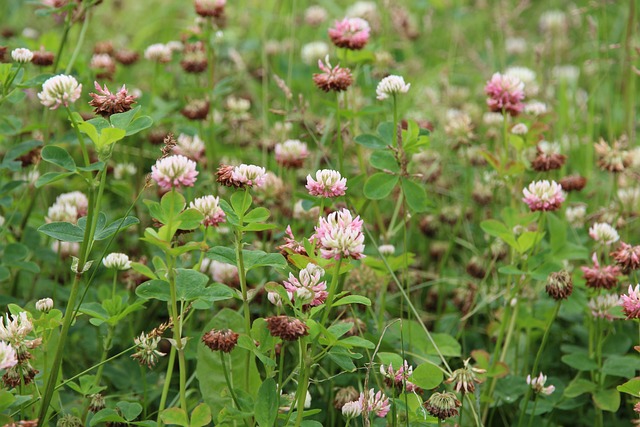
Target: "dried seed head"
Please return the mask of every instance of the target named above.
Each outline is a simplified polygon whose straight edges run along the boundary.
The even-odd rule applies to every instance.
[[[442,393],[434,393],[424,404],[425,409],[432,415],[442,420],[459,415],[457,408],[461,406],[461,402],[457,398],[455,394],[451,392],[446,392]]]
[[[334,399],[334,407],[339,410],[343,407],[346,403],[354,401],[359,398],[359,393],[353,386],[349,386],[344,388],[340,388],[337,392]]]
[[[224,330],[220,330],[212,329],[203,336],[202,339],[203,343],[213,351],[221,351],[227,353],[231,352],[237,344],[239,334],[236,333],[228,329]]]
[[[573,282],[571,274],[563,269],[562,271],[551,273],[548,277],[545,289],[549,296],[550,296],[556,300],[566,299],[572,294],[573,288]]]
[[[266,318],[267,326],[272,336],[280,338],[287,341],[294,341],[300,338],[300,337],[308,335],[309,331],[309,327],[302,321],[296,318],[280,315],[282,316],[274,316]]]
[[[564,191],[568,192],[575,191],[581,191],[585,187],[587,180],[586,178],[579,175],[571,175],[563,178],[558,181]]]
[[[90,400],[89,411],[96,413],[97,412],[105,408],[106,406],[105,398],[100,393],[96,393],[89,396]]]

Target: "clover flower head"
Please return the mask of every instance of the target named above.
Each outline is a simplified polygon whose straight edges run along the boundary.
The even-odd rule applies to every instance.
[[[42,91],[37,95],[43,105],[53,110],[61,106],[68,107],[80,97],[82,92],[82,87],[73,76],[60,74],[52,77],[46,80],[42,87]]]
[[[324,64],[321,60],[318,60],[318,66],[323,73],[315,73],[313,76],[313,81],[318,88],[326,92],[333,91],[337,92],[344,91],[352,84],[353,80],[350,69],[346,68],[342,68],[339,64],[334,67],[330,64],[328,55],[326,55]]]
[[[24,48],[16,48],[11,52],[11,56],[14,61],[20,63],[27,63],[32,61],[34,54],[31,50]]]
[[[328,30],[329,36],[334,44],[338,47],[346,48],[352,50],[361,50],[367,43],[370,36],[370,28],[369,24],[366,20],[359,18],[345,18],[340,21],[335,21],[334,26]]]
[[[524,198],[521,200],[526,203],[532,211],[550,211],[557,210],[565,199],[565,195],[560,185],[554,181],[543,180],[539,181],[533,181],[527,188],[523,189]]]
[[[328,295],[326,282],[322,280],[325,272],[322,268],[310,262],[304,269],[302,269],[297,277],[290,273],[288,279],[283,282],[285,288],[294,300],[298,300],[303,304],[308,304],[311,306],[318,306],[325,302]]]
[[[390,402],[388,397],[381,391],[376,392],[372,387],[367,394],[368,395],[365,402],[365,393],[361,393],[359,399],[360,406],[364,408],[366,407],[368,412],[373,412],[379,417],[383,418],[387,415],[390,410]]]
[[[231,176],[232,180],[241,185],[247,187],[259,187],[263,186],[266,180],[266,171],[264,167],[253,165],[241,164],[233,169]]]
[[[517,76],[495,73],[485,86],[485,93],[488,95],[487,104],[492,112],[502,112],[507,113],[513,116],[517,116],[523,110],[524,106],[522,102],[524,99],[524,84]]]
[[[618,241],[620,237],[618,233],[614,227],[607,223],[594,223],[589,229],[589,236],[597,242],[603,245],[608,246]]]
[[[345,194],[347,189],[347,180],[341,176],[340,172],[328,169],[316,171],[315,180],[309,174],[307,177],[307,183],[306,187],[308,190],[310,195],[315,196],[328,198],[341,196]]]
[[[131,263],[127,254],[121,253],[115,253],[115,252],[107,255],[103,260],[103,264],[106,268],[120,270],[127,270],[131,268]]]
[[[275,149],[275,158],[277,163],[285,167],[298,168],[302,166],[305,159],[309,156],[309,152],[307,148],[307,144],[297,140],[286,140],[285,142],[276,144]]]
[[[555,390],[555,386],[551,385],[544,387],[544,386],[548,377],[541,372],[538,377],[531,378],[531,375],[528,375],[526,381],[528,385],[530,385],[534,392],[545,395],[551,395]]]
[[[622,306],[624,314],[627,316],[627,319],[635,319],[640,318],[640,283],[634,287],[629,284],[628,293],[621,296],[620,301],[620,305]]]
[[[141,365],[145,365],[150,368],[154,366],[159,358],[166,354],[157,350],[158,343],[160,342],[160,337],[154,337],[141,332],[139,337],[134,338],[134,342],[137,350],[131,357],[138,361]]]
[[[94,107],[94,112],[104,117],[109,117],[114,114],[122,113],[131,110],[132,106],[135,102],[136,96],[130,95],[124,84],[116,93],[112,93],[105,84],[103,89],[97,82],[94,82],[94,86],[97,92],[88,94],[93,98],[89,103],[89,104]]]
[[[210,226],[216,226],[225,221],[226,215],[219,204],[219,198],[212,195],[207,195],[196,199],[190,203],[190,207],[197,210],[204,215],[205,218],[203,219],[202,224],[207,227]]]
[[[410,84],[405,83],[403,76],[391,75],[382,79],[378,84],[376,89],[377,99],[382,100],[389,98],[391,96],[401,93],[407,93],[410,88]]]
[[[158,160],[152,168],[151,178],[164,190],[169,190],[172,188],[179,188],[185,186],[193,186],[199,173],[196,169],[196,163],[182,155],[173,155]]]
[[[363,222],[359,216],[353,218],[349,210],[343,209],[329,214],[326,218],[321,217],[318,224],[315,228],[315,233],[311,236],[310,240],[315,242],[319,245],[322,258],[331,259],[350,258],[359,259],[364,257],[364,235],[362,231]]]

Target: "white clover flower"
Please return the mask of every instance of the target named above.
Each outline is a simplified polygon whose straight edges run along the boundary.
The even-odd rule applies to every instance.
[[[54,222],[65,222],[76,223],[79,218],[86,215],[88,211],[88,199],[84,194],[78,191],[62,194],[57,197],[55,202],[49,209],[45,219],[47,223]]]
[[[359,417],[363,411],[362,404],[359,400],[354,401],[345,403],[341,409],[343,416],[350,419]]]
[[[580,71],[578,67],[571,65],[564,65],[560,66],[557,66],[552,69],[552,75],[556,80],[570,84],[574,84],[578,80],[580,73]]]
[[[161,63],[167,63],[171,61],[172,57],[172,49],[168,46],[164,44],[160,43],[156,43],[151,45],[147,47],[144,53],[144,57],[149,60]]]
[[[51,250],[62,257],[65,258],[69,256],[77,256],[79,252],[80,248],[80,244],[76,242],[64,242],[56,240],[51,244]]]
[[[400,93],[407,93],[410,87],[410,84],[405,83],[403,77],[395,75],[390,75],[381,80],[377,86],[376,90],[377,98],[378,100],[382,100],[387,99],[390,95],[394,95]]]
[[[219,198],[212,195],[208,195],[203,197],[197,198],[191,202],[189,207],[197,210],[205,216],[202,222],[203,226],[215,226],[225,221],[226,215],[219,204]]]
[[[198,160],[204,156],[205,150],[205,144],[202,140],[197,134],[192,136],[182,133],[178,136],[176,144],[173,148],[173,152],[190,158],[194,160]]]
[[[296,168],[301,167],[305,159],[309,156],[309,152],[307,148],[307,144],[297,140],[288,140],[283,143],[276,144],[274,152],[275,152],[275,158],[277,163],[287,167]]]
[[[110,268],[118,270],[127,270],[131,268],[131,263],[127,254],[121,253],[115,253],[115,252],[107,255],[103,260],[103,264],[106,268]]]
[[[605,319],[609,321],[613,321],[614,317],[610,312],[610,310],[619,305],[620,297],[616,294],[605,294],[603,295],[599,295],[589,300],[588,306],[591,311],[592,316],[596,318],[601,318]]]
[[[27,312],[23,311],[17,315],[13,314],[12,315],[6,314],[0,323],[0,340],[9,342],[16,348],[18,348],[26,342],[26,337],[33,329],[33,323],[28,319]]]
[[[535,393],[540,393],[546,395],[551,395],[555,390],[555,386],[551,385],[544,387],[545,382],[546,384],[547,377],[541,372],[537,378],[532,378],[528,375],[526,380],[527,384],[531,386],[531,387]]]
[[[386,245],[380,245],[378,248],[379,251],[381,255],[393,255],[395,252],[395,248],[393,245],[389,244],[384,244]]]
[[[309,7],[305,10],[304,17],[305,22],[309,25],[313,26],[317,26],[323,23],[328,17],[328,12],[322,6],[314,5]]]
[[[192,187],[196,180],[199,173],[196,169],[196,163],[182,155],[173,155],[158,160],[152,168],[152,172],[151,177],[162,189],[169,190],[173,187],[179,188],[183,186]]]
[[[485,112],[483,115],[483,123],[489,126],[494,126],[501,125],[504,121],[504,117],[501,113],[493,112]]]
[[[565,216],[570,225],[576,228],[583,227],[586,216],[586,205],[580,205],[568,207],[565,211]]]
[[[599,243],[605,245],[609,246],[619,240],[619,235],[617,231],[610,224],[606,223],[595,223],[589,229],[589,236]]]
[[[539,19],[539,27],[542,32],[547,32],[554,33],[562,31],[567,27],[567,16],[563,11],[559,10],[549,10],[542,13]]]
[[[537,95],[539,91],[539,87],[536,82],[536,73],[532,70],[526,67],[514,66],[515,67],[510,67],[505,71],[505,75],[512,76],[518,78],[524,85],[524,90],[527,97],[531,97]]]
[[[518,38],[510,37],[505,40],[505,49],[507,53],[512,55],[521,54],[525,53],[527,49],[527,41],[523,38]]]
[[[518,123],[511,128],[511,133],[515,135],[523,135],[527,134],[528,130],[528,127],[523,123]]]
[[[117,163],[114,167],[113,175],[116,180],[120,180],[130,176],[136,175],[137,169],[135,165],[131,163]]]
[[[311,220],[315,221],[318,217],[320,213],[320,208],[317,206],[312,207],[308,210],[305,210],[302,200],[298,200],[294,206],[293,213],[293,218],[300,220]]]
[[[254,165],[241,164],[241,165],[235,167],[232,172],[232,180],[245,186],[250,187],[259,187],[263,186],[266,180],[266,172],[265,168]]]
[[[0,369],[8,369],[14,367],[18,362],[17,355],[15,350],[10,344],[0,340]]]
[[[633,209],[640,199],[640,188],[636,187],[632,187],[628,188],[622,188],[618,190],[617,195],[622,205],[629,209]]]
[[[316,64],[318,60],[324,59],[329,53],[329,48],[328,44],[322,41],[315,41],[304,45],[301,50],[301,57],[303,62],[308,65]]]
[[[316,242],[320,248],[321,256],[326,259],[334,259],[347,258],[360,259],[366,256],[363,253],[365,247],[364,242],[364,235],[362,231],[363,222],[358,215],[354,219],[349,210],[343,208],[342,210],[331,213],[326,218],[321,217],[310,240]]]
[[[209,274],[215,282],[226,284],[232,286],[236,285],[239,281],[238,270],[236,266],[234,265],[224,263],[214,260],[210,260],[208,263],[204,262],[201,266],[201,272],[209,273]]]
[[[11,56],[14,61],[20,63],[28,63],[32,61],[34,55],[32,51],[28,49],[24,48],[16,48],[18,49],[14,49],[11,53]]]
[[[315,181],[309,174],[307,177],[307,183],[306,187],[308,190],[310,195],[315,196],[328,198],[341,196],[345,194],[348,187],[346,186],[347,180],[341,176],[340,172],[328,169],[324,169],[316,172]]]
[[[5,220],[4,216],[0,215],[0,227],[1,227],[5,224]]]
[[[81,95],[82,91],[82,87],[73,76],[60,74],[50,78],[44,82],[41,92],[37,95],[43,105],[53,110],[61,106],[67,107],[78,99]]]
[[[43,298],[45,299],[41,299],[36,302],[35,306],[38,311],[47,313],[48,312],[52,309],[54,305],[54,301],[50,298]]]
[[[168,41],[166,45],[168,49],[172,52],[180,52],[184,50],[184,45],[182,42],[175,40],[171,41]]]
[[[539,116],[546,113],[547,111],[547,106],[543,102],[537,101],[533,100],[535,101],[531,101],[525,105],[524,109],[525,113],[530,114],[535,116]]]

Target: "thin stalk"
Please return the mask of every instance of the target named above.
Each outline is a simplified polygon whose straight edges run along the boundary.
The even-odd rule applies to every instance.
[[[342,257],[340,257],[337,262],[335,266],[331,284],[330,286],[328,295],[325,304],[321,325],[326,326],[327,321],[330,313],[337,289],[339,280],[339,273],[342,262]]]
[[[83,44],[89,24],[90,20],[90,9],[86,7],[84,21],[80,32],[79,37],[74,50],[71,58],[65,69],[65,74],[69,74],[71,71]]]
[[[251,318],[248,297],[248,293],[242,247],[243,232],[237,229],[236,234],[236,256],[238,272],[242,296],[243,304],[244,325],[246,334],[250,335],[251,329]],[[245,378],[245,390],[250,390],[250,375],[251,353],[247,351],[244,376]],[[238,214],[240,227],[242,226],[244,219],[244,212],[239,212]],[[242,207],[245,205],[248,195],[248,190],[244,190]]]
[[[298,383],[297,402],[297,413],[295,427],[300,427],[303,419],[305,401],[308,388],[310,364],[310,362],[307,358],[306,348],[307,344],[306,339],[299,339],[300,359],[300,373],[301,377]],[[326,301],[330,301],[328,297]]]
[[[162,427],[163,423],[160,417],[165,408],[168,394],[169,390],[174,366],[175,362],[176,350],[175,346],[171,346],[165,378],[159,406],[158,410],[157,423],[159,427]]]
[[[55,57],[53,67],[53,73],[56,74],[57,70],[60,60],[62,52],[68,38],[69,32],[71,28],[72,24],[71,19],[71,11],[68,11],[66,15],[64,28],[62,38]]]
[[[76,134],[79,144],[80,144],[84,162],[86,168],[91,164],[90,160],[86,146],[83,138],[78,127],[78,125],[69,107],[66,108],[69,118],[72,122],[72,126]]]
[[[344,158],[343,148],[342,133],[341,117],[340,106],[340,97],[339,92],[336,92],[336,130],[338,158],[338,170],[343,174]]]

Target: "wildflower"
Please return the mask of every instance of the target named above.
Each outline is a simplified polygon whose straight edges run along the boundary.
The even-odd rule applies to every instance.
[[[302,166],[304,161],[309,155],[306,144],[298,140],[288,140],[283,143],[276,144],[275,149],[275,158],[277,163],[285,167],[298,168]]]
[[[248,113],[251,107],[251,103],[250,100],[242,97],[230,96],[226,98],[225,103],[226,107],[230,114],[232,119],[239,121],[248,120],[250,117]]]
[[[561,65],[553,67],[552,72],[553,77],[558,81],[567,84],[575,84],[579,78],[580,72],[579,68],[575,66],[571,65]]]
[[[287,341],[294,341],[299,339],[300,337],[308,335],[309,331],[309,327],[302,321],[296,318],[282,315],[280,316],[274,316],[266,318],[267,326],[272,336],[280,338]]]
[[[88,199],[84,194],[78,191],[72,192],[59,195],[56,199],[55,203],[48,209],[47,216],[45,219],[48,222],[67,222],[76,223],[79,218],[86,215],[88,211]]]
[[[123,253],[109,253],[103,260],[103,264],[106,268],[120,270],[127,270],[131,268],[131,263],[128,256]]]
[[[91,412],[95,413],[105,408],[106,407],[106,403],[105,399],[103,395],[99,393],[95,393],[88,396],[90,399],[90,403],[88,408]]]
[[[225,222],[226,215],[219,204],[219,198],[212,195],[208,195],[203,197],[197,198],[191,202],[189,207],[197,210],[205,216],[202,223],[205,227],[212,226],[216,226],[220,223]]]
[[[138,61],[139,57],[138,53],[134,51],[125,49],[117,50],[114,55],[116,60],[120,63],[126,66],[131,65]]]
[[[343,408],[345,404],[355,401],[359,398],[359,394],[357,390],[351,386],[347,386],[349,387],[340,388],[337,392],[335,396],[333,404],[335,408],[339,410]]]
[[[325,42],[321,41],[316,41],[303,45],[301,52],[301,56],[302,60],[305,64],[310,65],[326,57],[329,53],[329,46]]]
[[[113,175],[116,180],[120,180],[130,176],[136,175],[137,169],[135,165],[131,163],[117,163],[114,167],[113,171]]]
[[[354,50],[361,50],[367,43],[370,36],[370,26],[366,20],[359,18],[345,18],[341,21],[335,21],[334,26],[328,30],[329,36],[334,44],[338,47]]]
[[[0,323],[0,340],[9,342],[16,350],[30,342],[26,339],[27,335],[33,330],[33,323],[28,319],[27,312],[23,311],[18,314],[6,314]]]
[[[548,211],[557,210],[565,199],[565,196],[559,184],[554,181],[543,180],[539,181],[533,181],[527,188],[523,189],[524,198],[521,200],[526,203],[532,211]]]
[[[283,282],[285,288],[293,298],[302,304],[308,304],[311,306],[318,306],[325,302],[328,295],[326,282],[322,280],[325,272],[322,268],[310,262],[304,269],[300,270],[299,274],[297,278],[290,272],[289,278]]]
[[[351,85],[353,81],[350,69],[346,68],[341,68],[339,64],[332,68],[327,55],[324,65],[321,60],[318,60],[318,66],[323,73],[317,73],[313,75],[313,81],[318,88],[326,92],[333,91],[339,92],[344,91]]]
[[[461,402],[457,398],[455,394],[451,392],[436,392],[430,396],[430,398],[423,404],[426,410],[432,415],[442,420],[458,415],[458,410],[457,408],[461,406]]]
[[[630,210],[633,210],[634,206],[640,201],[640,188],[636,187],[632,188],[622,188],[618,190],[617,195],[619,200],[622,205],[626,207]]]
[[[149,46],[145,49],[144,55],[145,59],[156,62],[161,63],[167,63],[171,61],[172,57],[172,51],[169,46],[161,43],[157,43]]]
[[[619,235],[617,231],[610,224],[606,223],[595,223],[589,229],[589,236],[599,243],[603,245],[611,245],[619,240]]]
[[[366,404],[367,412],[373,412],[379,417],[383,418],[387,415],[390,410],[390,402],[387,396],[381,391],[375,393],[373,388],[367,392],[366,403],[365,401],[365,393],[361,393],[359,399],[360,406],[364,409]]]
[[[505,71],[505,75],[514,77],[520,80],[524,85],[524,91],[527,96],[534,96],[538,94],[539,88],[536,83],[536,73],[532,70],[528,68],[524,67],[514,66],[516,67],[510,67]]]
[[[350,419],[358,417],[361,415],[363,409],[360,400],[348,402],[342,406],[341,411],[344,417]]]
[[[325,218],[320,217],[318,225],[315,228],[315,234],[311,236],[310,240],[315,240],[320,247],[322,257],[328,259],[339,259],[343,257],[350,257],[354,259],[359,259],[364,257],[364,235],[362,231],[363,222],[358,215],[355,219],[347,209],[343,209],[330,214]]]
[[[572,175],[561,178],[559,182],[563,190],[567,192],[576,191],[581,191],[585,186],[587,181],[586,178],[579,175]]]
[[[184,156],[180,155],[172,155],[158,160],[152,168],[152,172],[151,177],[162,189],[169,190],[174,187],[179,188],[183,186],[193,186],[199,173],[196,169],[196,163]]]
[[[378,84],[376,89],[377,99],[382,100],[387,99],[390,95],[394,96],[399,93],[407,93],[410,88],[411,84],[405,82],[402,76],[391,75],[382,79]]]
[[[115,72],[116,65],[114,60],[110,54],[103,53],[101,54],[94,54],[91,59],[89,66],[89,68],[97,72],[97,77],[110,79]]]
[[[586,282],[586,286],[595,289],[610,289],[615,288],[618,284],[618,276],[622,274],[620,267],[616,266],[608,266],[600,267],[597,257],[597,253],[593,252],[592,259],[594,266],[592,267],[581,266],[581,270],[583,271],[584,278]]]
[[[614,317],[610,312],[611,309],[619,305],[620,300],[619,295],[605,294],[603,295],[599,295],[589,300],[588,305],[589,308],[593,317],[606,319],[608,321],[613,321]]]
[[[522,38],[512,37],[508,37],[505,41],[505,49],[508,54],[513,55],[522,54],[526,52],[527,48],[527,44],[526,40]]]
[[[205,99],[203,100],[192,100],[181,110],[181,114],[185,117],[191,120],[205,120],[208,115],[210,107],[210,102]]]
[[[53,110],[61,106],[68,107],[70,104],[75,102],[80,96],[82,91],[82,87],[73,76],[60,74],[50,78],[45,81],[42,87],[42,91],[38,93],[38,97],[43,105]]]
[[[454,149],[458,148],[461,145],[467,145],[473,137],[473,125],[471,117],[466,112],[455,109],[449,109],[446,113],[446,121],[444,129],[447,136],[453,138],[455,142]]]
[[[526,381],[528,385],[530,385],[534,392],[546,395],[551,395],[555,390],[555,386],[551,385],[544,387],[545,382],[546,384],[547,377],[541,372],[537,378],[532,378],[531,375],[528,375]]]
[[[28,360],[32,356],[28,354],[25,359],[21,359],[19,353],[17,356],[18,362],[17,364],[7,369],[5,373],[2,377],[2,380],[5,386],[9,388],[14,388],[23,385],[27,385],[31,383],[36,375],[39,371],[32,367]]]
[[[309,25],[314,27],[318,26],[324,22],[328,17],[328,13],[323,7],[316,5],[308,7],[305,11],[304,16],[305,22]]]
[[[306,187],[308,190],[310,195],[315,196],[328,198],[341,196],[345,194],[347,189],[346,184],[347,180],[341,176],[340,172],[328,169],[316,171],[315,180],[309,174],[307,177],[307,183]]]
[[[18,49],[14,49],[11,53],[11,56],[14,61],[22,64],[27,63],[32,61],[34,55],[32,51],[28,49],[24,48],[16,48]]]
[[[614,141],[613,145],[609,145],[601,138],[594,146],[597,157],[597,164],[601,169],[616,173],[621,172],[629,166],[631,165],[631,157],[628,151],[622,148],[623,142],[625,140]]]
[[[42,46],[41,49],[33,52],[33,57],[31,61],[34,65],[39,66],[49,66],[53,64],[55,58],[53,53],[45,50]]]
[[[499,73],[495,73],[485,86],[485,92],[489,97],[486,102],[492,112],[497,112],[508,113],[512,116],[516,116],[523,110],[524,106],[522,102],[524,98],[524,83],[516,77]]]
[[[203,43],[201,42],[187,44],[184,49],[183,56],[180,64],[184,71],[188,73],[201,73],[205,71],[208,65],[207,54]]]
[[[539,20],[538,24],[541,32],[546,33],[556,33],[564,31],[568,25],[568,21],[566,15],[563,11],[557,10],[548,10],[541,14]]]
[[[475,383],[480,384],[485,380],[478,378],[477,374],[486,374],[486,369],[477,368],[470,365],[470,359],[465,359],[463,367],[453,371],[451,377],[446,380],[445,383],[455,383],[454,390],[460,393],[473,393],[475,390]]]
[[[51,250],[58,254],[63,258],[71,256],[77,256],[79,252],[80,248],[80,244],[76,242],[64,242],[56,240],[52,243]]]
[[[158,358],[166,355],[156,349],[161,338],[159,337],[152,337],[142,332],[139,337],[134,338],[134,342],[137,347],[137,350],[131,357],[138,361],[141,365],[145,365],[151,368],[156,364]]]
[[[266,172],[264,184],[256,190],[259,196],[258,200],[263,202],[267,200],[281,200],[286,190],[283,180],[273,173],[271,172]]]
[[[37,301],[35,305],[36,309],[41,312],[47,313],[48,312],[53,308],[54,304],[53,300],[50,298],[45,298]]]
[[[619,249],[615,251],[610,254],[614,259],[617,264],[621,267],[623,272],[627,274],[634,270],[637,270],[640,266],[640,245],[636,246],[632,246],[624,242],[620,241],[620,245]]]
[[[94,112],[104,117],[109,117],[114,114],[121,113],[131,110],[132,106],[135,102],[135,97],[129,94],[124,84],[117,93],[111,93],[105,84],[103,89],[97,82],[94,82],[94,86],[98,93],[89,93],[93,100],[88,103],[94,107]]]
[[[485,112],[483,115],[483,123],[484,123],[489,126],[496,126],[501,125],[504,121],[504,117],[501,113],[493,112]]]
[[[7,369],[15,366],[18,362],[16,352],[12,345],[4,341],[0,341],[0,369]]]
[[[384,244],[386,245],[381,245],[378,247],[378,251],[379,251],[381,255],[390,256],[388,255],[393,255],[395,252],[395,248],[394,246],[389,244]]]
[[[285,242],[285,244],[278,246],[278,248],[284,256],[288,256],[288,252],[304,255],[308,255],[305,249],[303,243],[296,241],[291,229],[291,225],[288,225],[285,231],[285,234],[283,238]],[[313,217],[317,219],[317,215]]]
[[[544,114],[548,111],[547,110],[546,104],[543,103],[538,101],[531,101],[525,105],[524,108],[525,113],[530,114],[534,116],[539,116]]]
[[[203,158],[205,153],[205,144],[202,140],[197,134],[192,136],[182,133],[178,136],[176,144],[172,149],[173,153],[177,154],[182,155],[191,159],[197,161]]]
[[[56,424],[56,427],[82,427],[83,423],[81,419],[71,414],[66,414],[59,418]]]
[[[221,330],[212,329],[203,336],[202,339],[203,343],[213,351],[221,351],[227,353],[231,352],[236,347],[239,335],[231,330],[227,329]]]
[[[537,171],[546,171],[558,169],[562,167],[566,160],[566,156],[561,154],[560,153],[560,147],[558,143],[545,141],[542,141],[536,146],[537,156],[532,162],[532,168]]]
[[[195,0],[194,2],[195,10],[197,14],[203,17],[215,17],[217,18],[223,15],[226,3],[226,0]]]
[[[571,275],[567,271],[564,270],[552,273],[548,276],[545,289],[548,295],[556,300],[566,299],[572,294],[573,288],[573,281]]]
[[[240,187],[261,187],[265,183],[266,177],[266,173],[265,168],[254,165],[241,164],[241,165],[235,167],[231,174],[231,179]]]
[[[380,372],[384,377],[385,384],[389,387],[394,387],[401,392],[404,391],[412,393],[417,392],[421,389],[407,379],[413,374],[413,367],[409,365],[405,359],[403,365],[398,370],[394,370],[392,364],[389,364],[387,368],[383,365],[380,366]]]
[[[528,131],[528,127],[523,123],[518,123],[511,128],[511,133],[515,135],[526,135]]]

